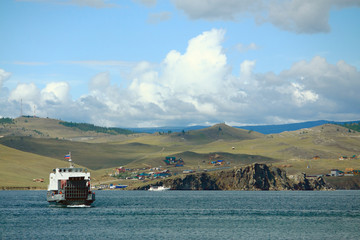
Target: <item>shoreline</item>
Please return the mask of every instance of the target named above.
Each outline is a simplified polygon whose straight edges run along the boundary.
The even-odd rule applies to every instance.
[[[6,186],[1,186],[0,189],[0,191],[15,190],[47,190],[46,188],[38,187],[34,187],[26,186],[28,187],[21,186],[23,187]]]
[[[344,176],[340,177],[324,177],[326,184],[330,189],[335,190],[360,190],[360,177],[358,176]],[[47,190],[47,186],[0,186],[0,191],[15,190]],[[141,189],[137,188],[130,188],[132,187],[125,189],[126,191],[139,190]],[[283,190],[277,189],[278,190],[273,189],[275,190],[263,190],[266,191],[281,191]],[[307,191],[305,190],[294,190],[297,191]],[[235,191],[238,189],[234,189]],[[283,191],[287,191],[289,190],[285,190]],[[240,191],[242,190],[237,190]]]
[[[288,192],[289,191],[302,191],[306,192],[311,191],[359,191],[360,189],[346,189],[338,188],[340,189],[331,188],[333,189],[319,190],[177,190],[175,189],[170,191],[220,191],[218,192],[227,191],[265,191],[269,192],[273,191],[275,192],[284,191]],[[46,191],[47,189],[35,187],[0,187],[0,191]],[[134,189],[122,189],[121,191],[146,191],[148,190]],[[120,190],[103,189],[106,191],[120,191]]]

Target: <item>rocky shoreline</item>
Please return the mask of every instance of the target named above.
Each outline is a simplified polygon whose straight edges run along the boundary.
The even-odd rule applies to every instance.
[[[304,174],[296,176],[288,177],[285,171],[279,168],[262,164],[255,163],[246,167],[225,171],[210,173],[204,173],[190,174],[183,177],[159,181],[152,185],[163,186],[169,187],[173,190],[246,190],[250,191],[269,190],[273,190],[277,191],[282,190],[331,190],[332,188],[328,186],[322,177],[312,178],[307,178]],[[138,188],[137,190],[144,190],[149,189],[150,185],[146,185]]]
[[[173,190],[234,190],[257,191],[267,190],[271,191],[304,190],[360,190],[360,177],[308,177],[304,174],[288,176],[285,170],[269,165],[256,163],[242,168],[237,168],[230,170],[225,170],[217,172],[208,172],[188,174],[180,177],[166,179],[137,187],[130,187],[126,190],[146,190],[153,186],[164,186],[169,187]],[[10,186],[0,186],[0,190],[46,190],[46,187],[24,186],[20,187]]]

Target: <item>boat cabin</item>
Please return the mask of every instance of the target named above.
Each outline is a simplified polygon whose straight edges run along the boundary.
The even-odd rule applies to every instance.
[[[88,169],[78,168],[57,168],[52,171],[54,172],[50,174],[49,181],[49,186],[48,190],[57,190],[64,189],[64,185],[67,185],[72,182],[77,181],[81,181],[87,185],[91,184],[90,183],[90,173],[86,170]]]

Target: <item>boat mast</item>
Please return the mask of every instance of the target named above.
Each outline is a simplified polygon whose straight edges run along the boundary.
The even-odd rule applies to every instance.
[[[68,162],[69,160],[70,168],[71,168],[75,167],[74,166],[72,162],[71,156],[71,152],[69,152],[69,157],[70,155]]]

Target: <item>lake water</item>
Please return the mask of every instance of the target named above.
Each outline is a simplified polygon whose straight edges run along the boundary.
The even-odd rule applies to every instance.
[[[257,192],[245,191],[173,191],[159,192],[137,191],[96,191],[96,200],[92,207],[80,208],[67,208],[51,207],[46,201],[46,191],[0,191],[0,239],[360,239],[360,191],[261,191]]]

